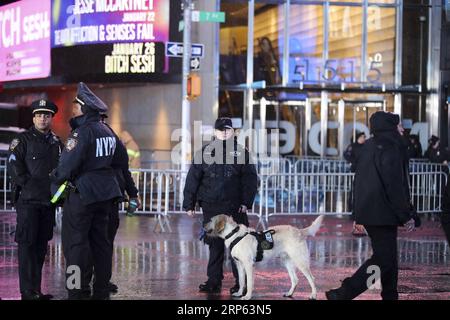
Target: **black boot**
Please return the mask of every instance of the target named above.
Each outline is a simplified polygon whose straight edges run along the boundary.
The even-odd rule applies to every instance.
[[[117,293],[118,291],[118,286],[115,284],[111,282],[108,283],[108,288],[111,294],[112,293]]]
[[[342,287],[341,287],[334,289],[330,290],[325,293],[327,300],[350,300],[352,299],[347,295],[345,289]]]
[[[219,283],[215,283],[208,280],[204,283],[199,285],[199,292],[210,293],[220,293],[221,291],[221,284]]]
[[[33,291],[26,291],[21,294],[21,300],[41,300],[40,297],[40,296],[37,292]]]
[[[54,298],[54,296],[50,294],[43,294],[43,293],[39,291],[39,292],[36,293],[39,295],[39,300],[50,300]]]

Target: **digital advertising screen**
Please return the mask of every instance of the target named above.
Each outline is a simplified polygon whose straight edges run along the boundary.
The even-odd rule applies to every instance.
[[[90,80],[126,81],[144,79],[157,81],[161,76],[170,72],[169,61],[165,56],[165,43],[169,41],[170,17],[170,0],[53,0],[52,5],[51,41],[52,53],[52,75],[59,76],[77,77],[90,75]]]
[[[51,0],[23,0],[11,4],[0,7],[0,82],[42,78],[47,78],[50,74],[50,57],[51,15]]]

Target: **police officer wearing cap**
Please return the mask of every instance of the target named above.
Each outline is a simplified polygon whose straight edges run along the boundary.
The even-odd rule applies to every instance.
[[[22,300],[47,300],[53,297],[41,293],[41,281],[42,269],[46,254],[48,241],[52,239],[55,220],[55,208],[50,202],[51,195],[49,174],[57,166],[61,151],[63,147],[60,140],[50,129],[53,118],[59,108],[52,102],[42,99],[32,102],[31,107],[33,118],[33,125],[28,131],[21,133],[11,142],[9,150],[8,167],[12,179],[14,194],[13,198],[17,213],[17,225],[15,235],[15,240],[18,244],[19,276],[20,289]]]
[[[92,256],[96,281],[93,285],[93,299],[109,299],[109,293],[108,282],[111,277],[112,261],[112,253],[110,241],[108,237],[109,216],[113,209],[114,202],[121,197],[121,191],[112,166],[117,142],[116,138],[109,128],[100,121],[100,113],[107,111],[107,106],[83,83],[79,83],[77,95],[74,101],[73,112],[73,117],[70,121],[72,130],[61,156],[58,167],[52,174],[52,182],[58,186],[69,180],[71,186],[65,199],[62,224],[62,239],[63,249],[66,261],[66,285],[69,299],[83,299],[80,282],[74,281],[72,276],[78,274],[84,279],[92,266],[90,259]]]
[[[187,176],[184,191],[184,199],[183,206],[189,216],[193,216],[197,201],[202,208],[204,225],[210,221],[212,217],[221,214],[231,215],[238,224],[248,225],[247,209],[251,208],[257,191],[257,173],[248,150],[238,144],[234,133],[231,118],[218,118],[215,123],[215,139],[200,150],[195,155]],[[199,286],[200,292],[213,293],[220,292],[223,278],[224,240],[206,236],[205,241],[209,246],[209,259],[207,269],[208,280]],[[230,294],[239,291],[238,273],[235,265],[232,260],[232,268],[235,279],[235,286],[230,289]]]
[[[100,115],[102,123],[106,125],[114,135],[116,139],[116,149],[111,166],[113,168],[122,193],[122,201],[128,196],[128,214],[135,210],[141,206],[138,191],[129,168],[129,160],[126,148],[112,128],[106,123],[105,119],[108,118],[107,113],[101,113]],[[120,224],[119,211],[120,200],[114,202],[114,204],[109,216],[108,238],[109,238],[111,249],[113,252],[115,237]],[[87,272],[86,277],[83,281],[82,286],[83,295],[90,295],[90,283],[93,277],[93,270],[91,267],[90,272]],[[118,289],[117,285],[109,281],[108,286],[110,293],[117,293]]]

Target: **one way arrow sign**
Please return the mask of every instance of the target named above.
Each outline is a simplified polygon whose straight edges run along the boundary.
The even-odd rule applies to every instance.
[[[197,58],[191,58],[190,69],[193,70],[199,70],[200,68],[200,58],[196,57]]]
[[[182,57],[183,55],[183,43],[177,42],[167,42],[166,45],[166,56],[173,57]],[[204,45],[202,44],[192,44],[191,47],[191,56],[194,57],[198,57],[203,58],[204,54]]]

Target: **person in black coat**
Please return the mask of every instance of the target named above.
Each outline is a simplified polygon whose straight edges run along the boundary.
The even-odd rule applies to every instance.
[[[409,139],[408,148],[408,155],[409,159],[419,159],[423,157],[422,151],[422,147],[420,143],[419,136],[414,134],[410,135],[409,134],[408,141]]]
[[[108,299],[110,292],[108,284],[111,277],[112,261],[112,253],[110,240],[108,236],[110,215],[113,210],[114,202],[121,198],[122,194],[112,165],[117,143],[116,137],[107,126],[100,121],[100,112],[107,112],[107,107],[84,83],[80,83],[74,103],[73,113],[74,117],[69,121],[73,130],[69,137],[57,167],[52,174],[52,182],[58,186],[68,181],[72,185],[64,203],[62,226],[62,242],[66,263],[66,285],[69,299],[82,299],[81,279],[86,279],[86,273],[91,271],[90,252],[93,260],[96,281],[93,286],[93,299]]]
[[[333,300],[346,299],[353,299],[368,289],[374,283],[373,279],[381,278],[382,291],[381,295],[383,299],[392,300],[398,300],[397,282],[398,276],[397,234],[397,226],[405,226],[409,232],[415,228],[414,213],[410,200],[408,178],[409,180],[407,151],[401,135],[400,119],[398,115],[381,111],[373,114],[370,119],[371,131],[374,137],[366,141],[357,163],[355,176],[354,209],[353,213],[357,224],[362,224],[367,231],[372,243],[373,255],[350,277],[343,281],[341,287],[326,292],[327,299]]]
[[[428,158],[431,163],[434,163],[447,164],[449,158],[449,154],[447,149],[440,146],[440,139],[436,136],[432,135],[432,136],[428,141],[429,145],[424,155],[424,158]]]
[[[446,183],[444,194],[442,206],[442,211],[440,219],[441,219],[441,224],[446,237],[449,244],[450,246],[450,179],[447,178],[447,185]]]
[[[102,124],[108,127],[115,137],[116,139],[116,148],[111,166],[114,170],[122,195],[122,199],[115,201],[109,216],[108,236],[110,245],[111,252],[114,248],[114,241],[120,224],[119,209],[121,201],[119,201],[128,199],[129,207],[131,202],[135,204],[134,210],[141,207],[141,203],[138,190],[136,186],[129,168],[129,159],[125,145],[120,140],[112,128],[106,123],[105,119],[109,117],[104,113],[100,114]],[[86,274],[86,276],[82,284],[82,298],[85,299],[90,298],[91,294],[91,289],[90,282],[94,279],[93,274],[93,265]],[[110,293],[118,293],[118,286],[109,280],[108,286]],[[91,264],[93,260],[91,255]]]
[[[356,133],[355,141],[351,141],[353,142],[348,146],[344,152],[344,157],[351,165],[351,172],[355,172],[356,167],[356,163],[358,156],[359,155],[366,140],[366,137],[364,132],[360,132]]]
[[[344,158],[351,164],[350,171],[355,173],[357,160],[360,154],[364,144],[366,140],[365,132],[357,132],[354,141],[348,146],[344,152]],[[357,236],[366,236],[366,231],[362,225],[357,225],[354,220],[352,231],[352,235]],[[352,211],[353,203],[353,193],[352,190],[349,194],[349,207]],[[352,188],[353,190],[353,183]]]
[[[17,225],[15,235],[15,240],[18,244],[19,276],[20,289],[22,300],[48,300],[53,296],[41,294],[41,281],[42,269],[46,254],[48,241],[52,239],[55,220],[55,207],[50,202],[51,194],[49,173],[57,166],[62,147],[61,141],[50,129],[54,115],[57,111],[57,107],[53,102],[41,99],[33,102],[31,106],[33,117],[33,126],[27,131],[19,134],[10,144],[8,162],[9,173],[12,179],[15,205],[17,212]]]
[[[248,225],[247,209],[252,207],[257,190],[257,175],[255,166],[248,151],[237,143],[237,139],[233,139],[233,131],[231,119],[227,118],[218,118],[215,123],[215,139],[196,153],[186,178],[183,206],[189,216],[194,216],[196,202],[203,208],[203,224],[208,223],[213,216],[224,214],[230,215],[239,224]],[[223,278],[223,265],[225,248],[223,239],[206,237],[206,242],[209,246],[210,253],[207,270],[208,280],[199,286],[200,291],[209,293],[220,292]],[[238,273],[235,265],[232,260],[232,268],[235,279],[235,286],[230,289],[231,294],[239,290]]]

